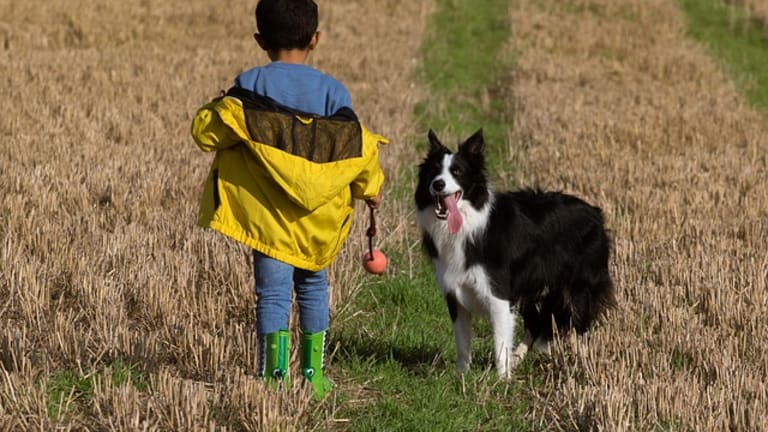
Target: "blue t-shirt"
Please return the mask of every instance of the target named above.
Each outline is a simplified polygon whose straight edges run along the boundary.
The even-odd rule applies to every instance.
[[[234,85],[251,91],[260,95],[268,97],[283,105],[301,111],[326,116],[332,115],[339,109],[343,107],[351,108],[351,98],[346,88],[338,80],[307,65],[280,62],[276,61],[263,66],[255,67],[240,74],[235,80]]]

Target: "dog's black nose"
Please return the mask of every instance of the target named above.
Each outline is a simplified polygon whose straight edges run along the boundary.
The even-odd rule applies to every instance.
[[[445,187],[446,186],[445,181],[441,179],[438,179],[432,182],[432,188],[436,191],[442,191]]]

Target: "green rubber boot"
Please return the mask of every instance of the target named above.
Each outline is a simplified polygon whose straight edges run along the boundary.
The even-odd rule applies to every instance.
[[[290,339],[288,330],[284,329],[277,332],[264,335],[264,339],[262,343],[262,350],[260,357],[262,367],[260,372],[266,382],[276,383],[281,382],[284,387],[288,389],[289,383],[288,367],[290,352]]]
[[[323,376],[323,366],[325,346],[325,342],[327,331],[323,331],[315,333],[302,332],[301,362],[302,373],[304,377],[312,386],[315,399],[322,400],[331,389],[332,385],[330,381]]]

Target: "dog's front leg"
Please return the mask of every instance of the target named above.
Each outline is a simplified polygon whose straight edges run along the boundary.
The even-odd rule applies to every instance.
[[[447,294],[446,301],[452,322],[456,348],[457,352],[456,373],[461,374],[465,372],[470,367],[471,361],[471,338],[472,334],[471,321],[471,316],[468,310],[461,305],[453,294]]]
[[[516,365],[514,354],[515,319],[516,315],[511,309],[508,301],[494,298],[491,302],[490,307],[490,319],[493,331],[495,363],[498,376],[503,379],[508,379],[512,370]]]

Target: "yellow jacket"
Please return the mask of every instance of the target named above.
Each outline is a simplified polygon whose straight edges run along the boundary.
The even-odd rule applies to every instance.
[[[204,189],[197,224],[217,231],[266,255],[299,268],[316,271],[328,266],[342,247],[351,227],[355,199],[373,199],[378,193],[385,179],[378,160],[378,143],[387,144],[388,140],[367,130],[357,119],[352,110],[341,110],[329,118],[292,111],[244,89],[233,88],[225,96],[218,98],[199,109],[193,121],[191,131],[196,143],[205,152],[216,152]]]

